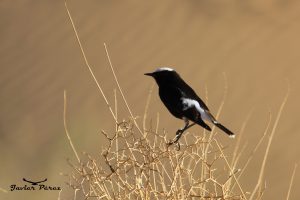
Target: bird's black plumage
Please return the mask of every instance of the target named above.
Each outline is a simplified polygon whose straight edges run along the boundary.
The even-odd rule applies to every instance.
[[[160,68],[155,71],[151,73],[147,73],[144,75],[152,76],[158,84],[159,88],[159,95],[162,101],[167,108],[171,114],[180,119],[185,120],[186,124],[184,128],[178,131],[182,132],[193,125],[189,125],[189,120],[201,126],[210,131],[212,129],[203,121],[205,120],[211,122],[230,136],[234,138],[234,133],[232,132],[217,121],[210,112],[208,108],[205,104],[195,92],[179,75],[176,71],[170,68]]]

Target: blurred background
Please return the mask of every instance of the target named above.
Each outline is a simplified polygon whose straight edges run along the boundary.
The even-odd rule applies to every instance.
[[[159,65],[175,68],[188,83],[204,98],[207,87],[208,95],[208,105],[212,113],[216,114],[223,97],[224,87],[224,72],[227,78],[228,92],[223,109],[219,120],[239,135],[239,130],[252,109],[252,114],[243,135],[242,144],[247,146],[242,158],[240,166],[245,162],[249,154],[261,137],[271,114],[273,123],[287,90],[289,81],[291,91],[287,104],[282,114],[270,151],[266,168],[266,191],[263,199],[282,199],[286,197],[288,187],[294,164],[299,162],[300,154],[299,140],[300,54],[300,2],[293,0],[240,0],[220,1],[216,0],[158,1],[115,1],[93,0],[87,1],[69,0],[68,4],[88,59],[109,101],[113,103],[113,91],[116,87],[110,70],[103,43],[106,43],[120,83],[135,116],[141,116],[137,121],[141,124],[148,92],[154,81],[142,74],[155,70]],[[83,59],[62,0],[44,0],[40,1],[28,0],[1,0],[0,5],[0,96],[0,150],[1,154],[0,179],[0,188],[8,191],[11,184],[24,185],[22,178],[36,181],[48,178],[47,184],[63,187],[61,196],[64,200],[73,198],[73,191],[64,183],[68,181],[61,173],[69,174],[72,170],[65,159],[69,158],[76,164],[76,159],[70,147],[63,128],[63,90],[67,91],[68,104],[67,117],[70,134],[79,153],[87,152],[100,159],[105,138],[99,133],[102,129],[110,133],[114,128],[113,119],[88,70],[85,66]],[[160,114],[160,131],[166,130],[169,138],[173,138],[177,128],[182,126],[182,122],[170,115],[159,99],[156,84],[151,99],[148,119],[156,120],[156,114]],[[257,180],[262,158],[266,145],[266,140],[259,149],[240,182],[245,191],[252,191]],[[0,191],[0,199],[57,199],[58,191],[34,191],[4,192]],[[300,183],[300,172],[297,171],[290,199],[300,199],[300,191],[296,189]],[[237,140],[231,140],[222,132],[215,137],[224,145],[232,147]],[[119,97],[119,120],[128,119],[129,115]],[[200,127],[194,127],[189,131],[200,132],[204,130]]]

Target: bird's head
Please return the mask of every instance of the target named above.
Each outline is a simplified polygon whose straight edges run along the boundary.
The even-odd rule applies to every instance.
[[[156,81],[158,85],[163,85],[161,84],[167,83],[174,82],[172,81],[178,77],[178,75],[174,69],[165,67],[164,67],[156,69],[154,72],[148,73],[143,74],[149,76],[150,76],[154,78]]]

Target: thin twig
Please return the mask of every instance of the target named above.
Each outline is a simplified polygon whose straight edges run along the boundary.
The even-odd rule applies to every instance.
[[[146,126],[146,122],[148,111],[151,98],[153,89],[154,87],[154,83],[153,83],[150,88],[146,102],[144,113],[143,122],[143,129],[145,133],[144,137],[146,138],[147,136]]]
[[[88,68],[91,75],[92,75],[93,79],[95,82],[98,88],[101,93],[103,98],[111,113],[116,123],[117,121],[117,119],[106,97],[101,87],[92,70],[85,54],[85,52],[81,43],[78,33],[71,15],[67,5],[67,3],[65,0],[65,6],[71,23],[77,40],[79,46],[83,57],[87,68]]]
[[[231,163],[231,166],[233,166],[233,164],[235,161],[239,148],[241,141],[242,135],[244,132],[246,126],[252,114],[253,110],[254,109],[251,109],[243,123],[240,132],[239,130],[239,135],[237,141],[237,142],[234,149]]]
[[[261,184],[263,177],[266,163],[266,159],[267,160],[270,148],[275,132],[280,118],[284,107],[288,99],[289,93],[290,91],[288,86],[288,88],[287,93],[280,107],[274,124],[269,138],[266,150],[262,164],[259,176],[258,181],[251,195],[249,200],[252,200],[257,191]],[[260,193],[259,191],[258,193]]]
[[[230,173],[234,179],[238,186],[243,196],[243,198],[247,200],[246,196],[240,184],[239,183],[238,179],[237,179],[235,174],[230,165],[225,155],[224,154],[224,153],[217,140],[215,138],[214,140],[218,147],[224,160],[225,160],[225,162],[230,171]]]
[[[104,45],[107,57],[109,62],[110,68],[112,72],[116,83],[118,87],[119,91],[120,92],[124,102],[133,121],[136,127],[141,134],[142,135],[144,135],[142,131],[136,121],[136,117],[133,114],[128,104],[124,94],[118,80],[113,67],[109,54],[107,48],[106,44],[104,42]]]
[[[289,200],[290,195],[291,191],[291,190],[293,183],[297,168],[298,164],[295,164],[293,172],[291,178],[289,187],[287,195],[287,198],[285,199]]]
[[[67,127],[66,117],[67,105],[67,101],[66,92],[64,89],[64,109],[63,116],[64,126],[65,132],[71,147],[78,161],[79,164],[81,162],[80,157],[79,157],[74,145],[72,141]]]

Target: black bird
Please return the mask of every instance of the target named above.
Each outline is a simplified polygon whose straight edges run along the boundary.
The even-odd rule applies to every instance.
[[[144,73],[148,76],[152,76],[155,80],[159,87],[159,94],[160,98],[171,114],[177,118],[185,120],[185,126],[181,129],[176,132],[176,136],[173,142],[170,142],[170,144],[175,143],[178,141],[184,131],[196,124],[197,124],[209,131],[212,129],[203,121],[205,120],[211,122],[231,137],[233,138],[235,137],[234,133],[225,127],[214,118],[205,104],[195,92],[179,75],[174,69],[164,67],[158,69],[151,73]],[[193,121],[193,124],[189,125],[189,121]]]

